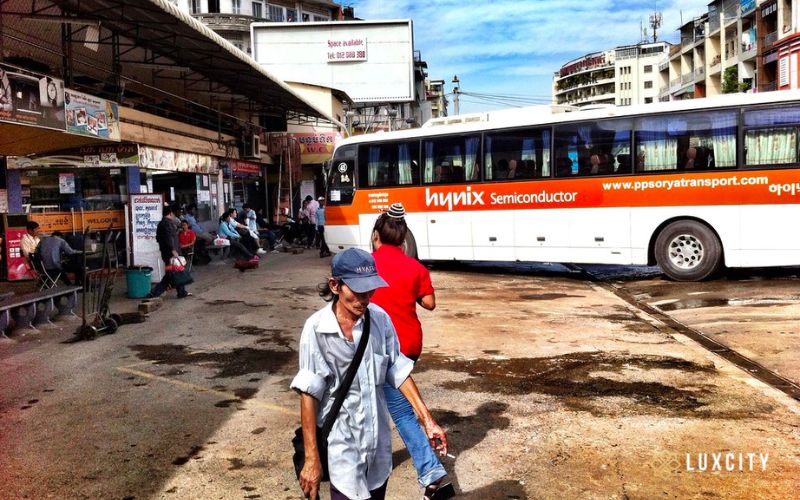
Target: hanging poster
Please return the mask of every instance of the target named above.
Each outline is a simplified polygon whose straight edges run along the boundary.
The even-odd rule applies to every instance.
[[[65,97],[64,84],[62,80],[20,71],[8,66],[0,65],[0,122],[8,122],[55,129],[63,131],[65,127],[64,101]]]
[[[24,169],[28,170],[38,168],[62,168],[66,166],[74,168],[92,168],[96,167],[105,168],[138,167],[139,163],[138,144],[112,144],[110,145],[88,145],[75,148],[26,157],[9,157],[8,169]],[[119,169],[116,174],[111,175],[119,175]]]
[[[163,204],[163,196],[159,194],[133,194],[129,196],[130,218],[130,228],[132,259],[133,265],[148,266],[153,268],[151,279],[159,282],[163,274],[163,264],[161,260],[159,248],[156,238],[157,227],[162,218]]]
[[[75,194],[75,177],[74,173],[59,173],[59,194]]]
[[[165,170],[170,171],[187,172],[199,174],[216,174],[219,168],[218,161],[210,156],[192,153],[164,149],[141,145],[139,150],[140,160],[140,167],[144,169]]]
[[[91,95],[67,89],[64,98],[66,113],[66,130],[70,133],[116,141],[120,141],[120,134],[118,118],[118,107],[117,103]]]

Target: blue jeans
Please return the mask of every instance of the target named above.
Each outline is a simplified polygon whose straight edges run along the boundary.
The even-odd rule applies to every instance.
[[[428,438],[418,421],[415,413],[411,405],[400,391],[387,383],[384,387],[384,392],[388,408],[396,427],[408,450],[416,469],[419,483],[424,487],[445,476],[447,473],[430,445]]]

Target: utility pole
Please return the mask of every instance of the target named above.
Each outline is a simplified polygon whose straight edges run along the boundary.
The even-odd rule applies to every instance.
[[[460,90],[459,85],[460,81],[457,75],[454,75],[452,82],[454,85],[453,91],[454,97],[453,96],[454,108],[454,114],[459,116],[459,96]]]

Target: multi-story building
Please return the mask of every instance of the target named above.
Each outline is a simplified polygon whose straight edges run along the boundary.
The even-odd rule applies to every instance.
[[[563,104],[580,106],[594,104],[615,104],[615,69],[614,65],[615,53],[612,49],[607,51],[591,53],[568,62],[554,75],[553,101],[557,104]]]
[[[582,106],[597,104],[615,104],[621,106],[653,102],[658,97],[658,62],[669,48],[669,44],[665,42],[655,42],[623,46],[608,50],[588,54],[565,64],[554,76],[553,100],[555,104]]]
[[[659,65],[661,86],[658,98],[664,101],[717,95],[723,93],[750,91],[760,92],[800,87],[797,75],[800,40],[797,35],[800,22],[800,0],[714,0],[708,4],[706,13],[687,22],[680,27],[681,41]]]
[[[759,3],[756,13],[756,28],[758,33],[763,35],[756,39],[757,43],[761,44],[760,51],[763,56],[757,59],[758,64],[756,68],[756,86],[758,91],[782,90],[800,88],[800,83],[797,77],[800,53],[800,1],[790,0],[772,0]]]
[[[330,0],[276,1],[254,0],[172,0],[180,8],[187,12],[241,50],[251,54],[250,24],[254,22],[318,22],[352,18],[353,8],[343,8]]]
[[[445,80],[425,80],[425,91],[426,99],[430,106],[430,118],[440,118],[448,115],[447,107],[448,103],[445,93]]]
[[[658,63],[669,50],[670,44],[666,42],[653,42],[619,47],[615,48],[615,69],[616,89],[615,104],[620,106],[651,103],[658,100],[659,82]]]

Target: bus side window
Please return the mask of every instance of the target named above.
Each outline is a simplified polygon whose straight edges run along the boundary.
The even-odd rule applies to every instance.
[[[549,177],[550,173],[550,129],[522,129],[508,132],[486,135],[484,141],[484,180],[506,180],[529,179]]]
[[[387,187],[417,184],[419,179],[418,161],[419,153],[419,146],[417,142],[395,142],[359,146],[359,185],[364,188],[379,187]]]
[[[797,144],[800,129],[800,106],[783,106],[779,108],[770,108],[747,111],[744,115],[744,125],[748,128],[745,132],[745,166],[780,165],[798,163],[799,159]]]
[[[643,118],[639,121],[636,132],[638,155],[641,161],[637,165],[637,171],[692,170],[712,168],[729,168],[736,167],[736,143],[738,118],[735,111],[705,111],[657,117]]]
[[[480,136],[450,136],[430,139],[423,142],[423,183],[428,184],[451,183],[457,182],[462,183],[469,179],[478,179],[478,171],[481,163],[479,158],[480,144]]]
[[[798,163],[798,152],[797,148],[798,132],[798,127],[778,127],[753,130],[747,130],[745,136],[745,166],[777,165]]]

